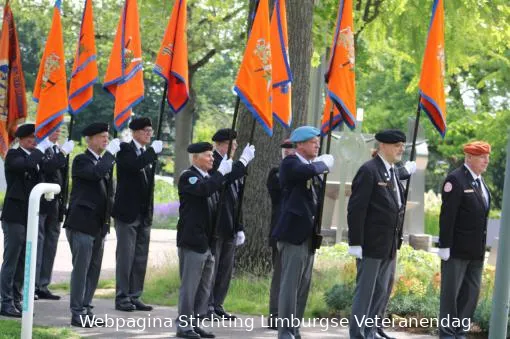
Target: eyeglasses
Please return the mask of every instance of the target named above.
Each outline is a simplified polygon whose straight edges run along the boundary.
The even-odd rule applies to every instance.
[[[153,133],[153,129],[151,128],[146,128],[142,129],[143,132],[147,134],[151,134]]]

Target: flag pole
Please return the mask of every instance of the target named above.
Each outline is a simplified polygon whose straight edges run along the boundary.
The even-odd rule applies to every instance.
[[[410,161],[414,161],[416,156],[416,143],[419,124],[421,113],[421,108],[420,104],[421,100],[421,96],[418,96],[418,103],[417,107],[415,123],[413,133],[413,137],[410,157]],[[400,239],[400,245],[403,241],[403,225],[405,220],[405,216],[407,208],[407,202],[410,188],[411,178],[411,173],[409,173],[409,176],[404,194],[404,207],[402,216],[402,220],[400,234],[401,232]]]
[[[71,154],[67,154],[66,159],[66,168],[67,174],[65,179],[64,186],[62,189],[60,196],[61,196],[61,201],[62,207],[59,213],[65,213],[67,207],[69,191],[69,180],[70,160]],[[72,140],[72,135],[75,119],[73,114],[69,114],[71,115],[71,117],[68,130],[68,140]],[[60,214],[59,217],[61,217]]]
[[[160,105],[160,109],[157,128],[156,139],[159,140],[161,139],[162,127],[163,118],[165,105],[165,100],[167,96],[168,86],[168,84],[165,80],[164,88]]]
[[[322,239],[321,234],[324,203],[326,191],[327,177],[327,172],[323,176],[323,184],[321,188],[320,197],[317,208],[317,216],[315,220],[314,231],[314,237],[313,242],[314,242],[312,250],[314,250],[320,247],[321,243],[317,243],[317,238]],[[328,126],[328,132],[326,142],[326,154],[330,153],[331,146],[333,118],[334,110],[334,102],[330,111]],[[321,132],[321,147],[323,140],[323,136]]]
[[[226,185],[223,186],[220,192],[220,205],[216,216],[216,220],[213,226],[213,235],[219,224],[223,208],[224,208],[225,202]],[[234,224],[235,226],[238,221],[241,213],[242,203],[244,196],[244,188],[246,181],[247,176],[245,174],[244,178],[244,182],[240,186],[239,197],[238,195],[239,203],[238,208],[235,214]],[[236,125],[239,112],[240,101],[240,97],[236,94],[236,99],[233,118],[232,122],[231,131],[235,130]],[[253,10],[248,19],[248,38],[255,18],[258,4],[258,0],[254,6]],[[233,139],[229,134],[229,141],[227,153],[227,159],[229,159],[232,148],[233,143]],[[253,140],[253,138],[255,127],[255,118],[253,118],[253,123],[250,135],[250,145]]]

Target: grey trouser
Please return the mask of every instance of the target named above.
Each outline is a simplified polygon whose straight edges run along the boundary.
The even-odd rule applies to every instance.
[[[178,331],[184,331],[192,329],[192,325],[189,317],[206,314],[215,261],[209,249],[204,253],[200,253],[183,247],[178,247],[179,265],[179,272],[181,281],[181,285],[179,291],[178,312],[179,316],[177,321],[178,327]]]
[[[137,299],[142,295],[147,266],[149,249],[150,235],[151,227],[146,224],[146,220],[140,215],[133,223],[125,223],[115,218],[115,228],[117,237],[116,260],[116,304],[121,304],[131,302],[131,299]]]
[[[366,258],[357,259],[357,269],[356,286],[354,294],[349,330],[350,338],[357,338],[371,339],[375,337],[376,329],[376,324],[373,326],[365,326],[364,319],[374,320],[376,316],[383,312],[387,302],[388,297],[388,288],[396,258],[390,259],[377,259],[364,257]]]
[[[480,291],[483,264],[483,260],[466,260],[451,258],[446,261],[441,261],[441,281],[440,304],[440,338],[453,338],[465,335],[469,329],[468,326],[464,327],[452,327],[453,318],[459,319],[464,325],[468,325],[468,319],[472,318],[475,311]],[[443,319],[451,319],[448,321]]]
[[[60,223],[58,219],[58,201],[52,204],[52,211],[47,214],[40,214],[39,219],[38,247],[36,273],[36,280],[35,282],[36,290],[44,291],[48,291],[48,286],[51,281],[52,272],[60,234]]]
[[[22,298],[22,291],[24,275],[24,269],[26,237],[26,226],[24,225],[2,221],[2,227],[4,235],[4,244],[3,261],[0,276],[1,274],[1,285],[2,309],[10,309],[14,304],[12,303],[20,303]]]
[[[72,316],[79,321],[79,316],[87,313],[87,309],[91,306],[91,302],[98,284],[102,261],[104,244],[104,238],[99,234],[95,236],[90,235],[67,228],[66,234],[72,254],[72,258],[73,268],[71,276],[70,291],[70,305]]]
[[[281,258],[277,248],[274,245],[272,248],[272,263],[273,271],[271,281],[270,291],[269,306],[269,315],[273,317],[277,317],[278,313],[278,299],[280,287],[281,275]]]
[[[209,299],[209,305],[215,307],[222,306],[228,292],[233,271],[235,250],[234,238],[226,238],[221,236],[216,239],[214,256],[215,260],[214,271],[212,281],[211,291]]]
[[[397,261],[393,259],[390,269],[390,277],[388,283],[388,287],[387,291],[386,296],[382,304],[382,306],[379,313],[378,314],[381,319],[385,318],[387,309],[390,299],[391,293],[393,289],[395,277],[396,265]]]
[[[279,241],[277,245],[281,260],[281,281],[278,302],[278,338],[300,338],[299,326],[293,327],[292,318],[302,321],[310,288],[313,264],[314,260],[314,254],[310,253],[310,242],[309,240],[300,245],[296,245],[286,242]]]

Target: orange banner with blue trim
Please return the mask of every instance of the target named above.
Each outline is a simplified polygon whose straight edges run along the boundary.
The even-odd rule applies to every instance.
[[[419,86],[420,92],[420,106],[428,115],[432,123],[444,139],[446,131],[446,106],[444,86],[445,74],[445,54],[444,31],[444,9],[443,0],[435,0],[433,6],[427,42],[423,62]]]
[[[4,9],[3,21],[0,39],[0,156],[4,158],[11,144],[15,138],[15,133],[17,125],[25,121],[27,114],[27,107],[24,76],[22,68],[18,37],[12,12],[8,2]]]
[[[262,126],[265,132],[272,136],[273,122],[273,118],[271,101],[272,85],[272,68],[271,51],[270,28],[268,0],[261,0],[258,6],[241,65],[235,83],[234,90],[244,104],[254,117]]]
[[[52,24],[41,61],[38,74],[33,93],[33,99],[38,103],[36,115],[35,134],[37,141],[40,141],[57,129],[62,124],[64,115],[68,110],[67,81],[66,76],[62,27],[61,22],[61,0],[56,0],[54,7]]]
[[[125,127],[129,121],[132,112],[132,108],[144,98],[143,68],[142,59],[142,52],[139,25],[139,18],[136,0],[125,0],[118,26],[117,31],[104,80],[103,88],[115,98],[114,117],[114,122],[115,128],[119,131]]]
[[[167,96],[167,102],[174,113],[179,113],[184,107],[189,99],[188,70],[188,53],[186,24],[187,24],[187,0],[176,0],[172,12],[154,67],[154,72],[165,79],[168,87]]]
[[[274,118],[285,127],[289,128],[292,121],[291,92],[292,75],[288,53],[288,33],[287,28],[286,5],[285,0],[275,0],[273,12],[271,19],[271,46],[273,91],[272,92],[272,107]]]
[[[356,97],[355,74],[355,57],[354,30],[352,8],[352,0],[340,0],[335,31],[328,68],[325,75],[328,91],[328,95],[338,112],[333,119],[333,129],[344,121],[352,130],[355,126],[356,120]],[[325,129],[329,129],[330,110],[323,115],[321,130],[323,134]]]
[[[69,109],[71,114],[77,114],[92,102],[93,98],[93,86],[97,81],[98,73],[96,57],[95,32],[94,28],[92,0],[85,0],[85,4],[83,13],[79,39],[74,62],[69,91]]]

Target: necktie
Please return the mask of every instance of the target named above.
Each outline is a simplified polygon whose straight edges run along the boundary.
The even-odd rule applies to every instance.
[[[56,154],[60,153],[59,152],[58,146],[56,145],[55,145],[51,148],[53,148],[53,152]]]
[[[394,196],[396,201],[399,208],[401,207],[401,202],[399,198],[399,192],[397,190],[399,189],[398,184],[396,181],[394,170],[394,169],[392,166],[390,169],[390,174],[391,182],[392,192]]]
[[[485,206],[486,207],[487,207],[488,203],[486,199],[484,194],[483,193],[482,186],[480,178],[478,178],[475,180],[476,184],[475,187],[478,193],[482,198],[484,202]]]

